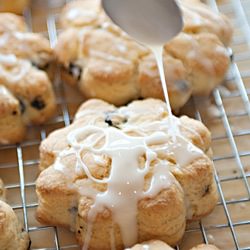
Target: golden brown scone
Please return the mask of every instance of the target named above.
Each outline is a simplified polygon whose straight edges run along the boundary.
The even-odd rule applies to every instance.
[[[3,181],[0,179],[0,200],[4,201],[6,197],[6,191],[4,187]]]
[[[167,172],[163,174],[162,179],[166,180],[158,191],[148,197],[139,198],[137,208],[137,224],[138,242],[154,239],[162,240],[171,245],[177,244],[183,235],[185,228],[185,221],[198,219],[211,212],[217,201],[217,192],[213,176],[213,166],[211,161],[206,155],[211,143],[210,133],[203,124],[187,117],[173,118],[179,132],[177,136],[180,140],[173,148],[180,147],[176,152],[171,149],[157,151],[157,147],[172,147],[171,140],[166,140],[164,136],[170,136],[169,118],[166,109],[166,104],[160,100],[152,99],[141,101],[135,101],[127,106],[118,108],[103,101],[93,99],[83,104],[79,109],[72,125],[51,133],[48,138],[43,141],[40,147],[40,167],[42,171],[36,183],[36,189],[39,201],[37,216],[39,221],[48,224],[65,226],[76,231],[78,241],[82,246],[88,233],[88,217],[96,203],[95,193],[103,193],[107,189],[107,185],[92,180],[87,172],[79,169],[79,160],[74,153],[66,154],[67,150],[73,150],[76,142],[71,141],[72,135],[81,131],[75,138],[81,141],[79,148],[86,143],[97,142],[97,148],[104,144],[103,137],[97,139],[98,133],[91,131],[103,131],[110,140],[114,140],[111,144],[113,150],[122,150],[124,146],[119,147],[119,143],[130,143],[134,137],[144,139],[152,136],[162,139],[151,144],[150,148],[154,148],[156,154],[142,184],[144,190],[151,190],[160,180],[154,182],[159,166],[169,165]],[[92,225],[92,237],[89,244],[89,249],[110,249],[110,228],[112,228],[112,211],[107,205],[104,210],[100,209]],[[101,153],[97,156],[87,149],[83,149],[79,157],[95,179],[104,180],[116,170],[112,162],[116,162],[114,157]],[[120,230],[118,224],[114,223],[114,241],[117,249],[123,249],[123,235]],[[137,164],[144,164],[148,156],[138,157]],[[128,167],[125,176],[132,176]],[[127,205],[123,207],[127,209],[131,205]],[[188,160],[183,156],[187,155]],[[158,137],[158,133],[163,133]]]
[[[0,249],[3,250],[25,250],[29,249],[30,241],[29,237],[27,232],[23,231],[19,223],[16,215],[10,206],[8,205],[4,202],[0,200]]]
[[[77,85],[86,98],[99,98],[117,105],[123,105],[134,99],[150,97],[164,99],[163,93],[155,60],[151,52],[131,39],[106,17],[99,0],[85,0],[83,1],[73,1],[65,6],[60,17],[60,23],[65,30],[59,37],[55,52],[58,61],[62,66],[62,75],[64,80],[71,85]],[[188,0],[181,0],[180,4],[184,13],[184,27],[183,32],[165,46],[164,57],[165,69],[170,101],[173,109],[177,111],[185,104],[192,94],[197,95],[209,95],[214,88],[222,81],[227,71],[230,61],[230,57],[225,46],[229,44],[232,34],[232,29],[227,19],[222,15],[213,13],[206,5],[198,1]]]
[[[53,54],[47,39],[40,35],[26,32],[26,26],[22,18],[13,14],[5,13],[1,13],[0,18],[0,67],[0,144],[16,143],[21,141],[25,137],[26,125],[32,124],[42,124],[52,116],[55,110],[55,98],[51,82],[46,72],[40,69],[49,70],[53,60]]]
[[[16,14],[23,14],[23,12],[28,6],[30,2],[30,0],[1,0],[0,7],[0,12],[12,12]]]
[[[194,95],[207,95],[220,83],[221,83],[228,68],[230,63],[228,59],[228,53],[226,49],[219,40],[214,34],[204,33],[189,35],[191,34],[181,33],[178,36],[168,43],[165,47],[165,53],[171,55],[175,58],[180,60],[183,64],[188,73],[188,81],[192,83],[192,90]]]
[[[124,249],[127,250],[146,250],[144,249],[151,250],[174,250],[174,249],[165,243],[161,241],[157,240],[154,240],[150,241],[139,244],[136,245],[131,248]],[[210,245],[203,244],[196,246],[189,250],[218,250],[218,248],[213,245]]]
[[[205,4],[198,0],[180,0],[180,6],[182,10],[183,15],[184,25],[183,32],[192,34],[203,33],[208,33],[215,34],[220,40],[224,45],[228,46],[231,42],[233,30],[232,26],[228,18],[224,15],[220,13],[217,13],[213,11]]]

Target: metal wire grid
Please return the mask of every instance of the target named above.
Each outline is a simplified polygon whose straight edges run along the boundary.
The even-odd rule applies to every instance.
[[[223,208],[226,219],[224,223],[218,223],[210,225],[204,220],[188,227],[186,234],[200,233],[200,241],[207,243],[213,243],[214,238],[210,233],[211,230],[216,230],[229,229],[226,239],[231,236],[232,242],[226,249],[250,249],[250,242],[248,241],[242,245],[240,238],[243,238],[237,231],[238,227],[250,225],[250,216],[244,220],[235,222],[230,211],[230,205],[237,204],[246,204],[250,202],[250,171],[247,171],[243,162],[243,158],[250,156],[250,148],[243,151],[239,149],[237,139],[245,140],[245,136],[250,135],[250,105],[249,101],[250,85],[246,89],[243,82],[250,81],[250,70],[240,70],[238,65],[242,62],[250,66],[250,21],[249,14],[250,0],[232,0],[218,5],[214,0],[209,0],[209,4],[217,11],[219,6],[221,12],[234,14],[233,22],[239,27],[242,33],[234,38],[233,46],[246,45],[249,50],[238,53],[235,53],[235,62],[232,63],[226,82],[234,82],[235,89],[226,95],[222,89],[216,89],[213,93],[214,102],[220,114],[215,118],[222,123],[224,128],[221,134],[216,134],[213,138],[213,142],[227,139],[232,153],[225,155],[215,154],[214,159],[215,163],[227,160],[236,162],[236,174],[229,175],[225,177],[220,176],[217,168],[215,168],[215,176],[220,196],[220,201],[216,207]],[[32,225],[29,220],[29,210],[37,207],[37,200],[28,201],[28,189],[35,188],[34,180],[27,180],[28,172],[25,174],[27,169],[36,169],[39,162],[38,156],[28,160],[25,152],[27,148],[32,147],[37,151],[41,140],[45,138],[48,133],[47,127],[56,125],[60,127],[69,125],[72,117],[70,109],[70,104],[78,105],[81,100],[68,100],[66,87],[60,82],[59,74],[57,75],[54,84],[58,99],[58,105],[59,115],[47,124],[39,129],[39,136],[29,139],[18,145],[0,146],[0,153],[4,153],[10,151],[15,152],[16,158],[16,162],[2,162],[0,159],[0,170],[14,169],[18,171],[19,179],[15,184],[7,184],[7,188],[10,193],[14,190],[20,190],[20,202],[16,204],[12,204],[13,209],[17,212],[22,212],[24,225],[25,230],[30,232],[30,236],[34,232],[38,232],[38,237],[44,231],[48,231],[52,237],[53,245],[47,246],[46,242],[42,242],[43,245],[36,246],[32,245],[32,249],[80,249],[75,243],[70,244],[62,242],[63,234],[59,233],[56,227],[36,225]],[[246,195],[237,199],[229,200],[223,187],[224,183],[240,180],[242,182],[246,191]],[[57,13],[47,15],[47,33],[52,47],[56,43],[57,37],[57,30],[56,23]],[[232,112],[226,108],[225,102],[233,98],[239,98],[243,104],[243,108],[236,112]],[[193,98],[191,102],[192,109],[196,118],[202,120],[204,116],[204,112],[200,107],[198,98]],[[246,117],[248,126],[244,129],[234,130],[231,124],[231,119]],[[26,20],[31,30],[33,21],[31,13],[28,9],[25,13]],[[250,226],[244,231],[250,235]],[[184,249],[185,247],[181,245],[176,249]],[[50,3],[54,1],[47,1]]]

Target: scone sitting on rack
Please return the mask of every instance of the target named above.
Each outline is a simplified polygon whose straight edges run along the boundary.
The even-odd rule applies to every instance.
[[[48,69],[53,59],[53,55],[48,40],[38,34],[30,33],[26,32],[26,26],[21,17],[8,13],[4,13],[0,15],[0,93],[0,144],[16,143],[21,141],[25,137],[26,126],[31,123],[34,124],[42,124],[52,116],[55,110],[55,98],[51,82],[45,70]]]
[[[127,250],[174,250],[173,248],[169,246],[164,242],[157,240],[151,240],[153,241],[146,242],[139,244],[136,245],[131,248],[124,249]],[[211,245],[201,244],[189,250],[219,250],[218,248],[213,245]]]
[[[10,206],[4,202],[5,198],[5,191],[2,180],[0,178],[0,249],[3,250],[25,250],[29,249],[30,244],[30,240],[27,232],[23,231],[19,223],[16,215]]]
[[[52,133],[42,143],[40,147],[40,167],[42,171],[36,183],[36,189],[38,197],[38,204],[37,217],[39,221],[48,224],[65,226],[76,232],[78,242],[82,245],[89,246],[89,249],[110,249],[112,245],[119,249],[130,247],[136,243],[153,239],[160,239],[171,245],[177,244],[182,237],[185,229],[186,220],[194,220],[199,219],[212,211],[217,202],[217,191],[213,176],[213,167],[212,162],[206,154],[210,148],[210,133],[203,124],[187,117],[176,118],[167,114],[165,102],[154,99],[149,99],[142,101],[135,101],[127,106],[119,108],[100,100],[89,100],[79,108],[72,125]]]
[[[65,6],[60,17],[61,26],[64,30],[59,37],[55,51],[57,59],[62,66],[62,75],[66,82],[77,86],[87,98],[100,98],[116,105],[123,105],[134,99],[151,97],[163,99],[163,95],[155,59],[150,51],[138,44],[111,22],[102,9],[100,0],[85,0],[81,1],[72,1]],[[198,1],[188,0],[179,1],[184,17],[184,28],[182,32],[165,46],[164,55],[165,68],[170,100],[172,107],[176,111],[186,103],[192,94],[197,95],[209,95],[214,88],[222,81],[227,71],[230,61],[230,57],[226,47],[230,42],[232,34],[232,28],[226,17],[220,14],[213,13],[206,5]]]
[[[30,0],[1,0],[0,5],[0,12],[12,12],[16,14],[23,14],[24,11],[28,6],[30,2]]]

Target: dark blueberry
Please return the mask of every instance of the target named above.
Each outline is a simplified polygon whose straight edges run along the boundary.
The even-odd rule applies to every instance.
[[[232,49],[230,48],[228,48],[228,52],[230,57],[231,62],[235,61],[234,60],[234,54]]]
[[[174,82],[177,88],[181,91],[185,92],[189,90],[189,87],[186,81],[184,80],[177,80]]]
[[[80,225],[80,229],[83,229],[82,225],[81,227]]]
[[[202,197],[206,196],[210,191],[210,185],[207,185],[203,194]]]
[[[17,111],[15,109],[12,113],[12,115],[15,115],[13,116],[17,115]]]
[[[31,246],[31,240],[29,240],[29,244],[27,250],[29,250]]]
[[[106,115],[105,119],[105,123],[106,123],[110,126],[114,127],[118,129],[120,129],[119,125],[122,123],[126,123],[127,122],[127,118],[124,117],[123,119],[123,116],[121,120],[116,120],[114,115],[116,114],[113,112],[107,112]]]
[[[24,113],[26,108],[24,103],[21,99],[17,99],[19,100],[20,110],[22,115]]]
[[[50,64],[51,63],[47,63],[45,64],[37,67],[41,70],[44,70],[45,71],[49,68]]]
[[[77,207],[73,207],[68,210],[69,212],[74,214],[78,212],[78,211]]]
[[[78,230],[78,234],[82,233],[80,232],[82,231]]]
[[[31,102],[31,106],[38,110],[40,110],[44,109],[46,105],[42,99],[40,98],[42,97],[37,97]]]
[[[69,66],[68,70],[69,74],[70,74],[74,77],[73,78],[79,81],[81,79],[81,75],[82,71],[81,67],[72,63],[70,63]]]
[[[105,120],[105,124],[106,122],[109,126],[113,126],[113,125],[112,121],[109,116],[106,116]]]
[[[49,67],[50,63],[45,63],[44,65],[40,65],[34,62],[30,62],[32,63],[32,66],[36,67],[38,69],[43,70],[47,70]]]

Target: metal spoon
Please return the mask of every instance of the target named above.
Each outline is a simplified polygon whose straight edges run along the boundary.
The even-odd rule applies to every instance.
[[[163,58],[163,48],[164,44],[178,34],[182,30],[183,24],[181,12],[178,6],[174,0],[102,0],[103,7],[107,14],[112,20],[115,23],[119,26],[126,32],[140,42],[151,48],[154,53],[156,58],[161,80],[168,111],[170,115],[172,114],[168,96],[167,88],[164,71]]]

